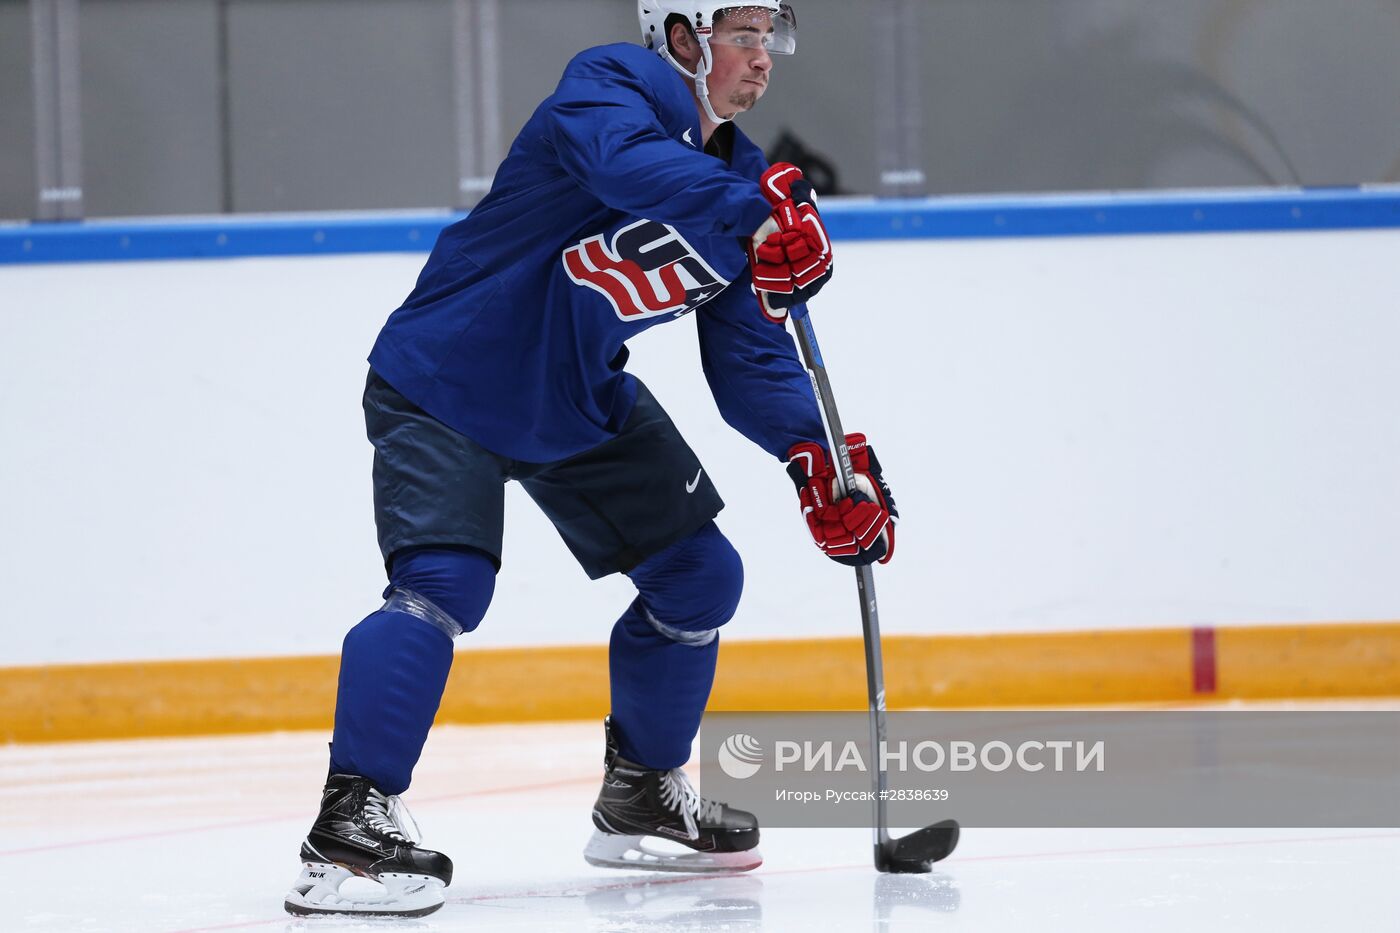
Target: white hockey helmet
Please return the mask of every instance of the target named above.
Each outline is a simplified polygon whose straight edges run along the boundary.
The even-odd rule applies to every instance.
[[[695,82],[697,95],[710,119],[716,123],[728,122],[733,117],[722,117],[715,112],[709,98],[707,78],[713,67],[713,58],[710,46],[715,22],[722,12],[744,10],[767,11],[773,15],[773,31],[763,38],[763,44],[771,54],[795,54],[797,34],[796,16],[791,3],[779,0],[661,0],[638,0],[638,16],[645,47],[655,51],[685,77]],[[702,60],[695,72],[689,70],[671,54],[666,21],[673,16],[681,16],[687,21],[701,48]]]

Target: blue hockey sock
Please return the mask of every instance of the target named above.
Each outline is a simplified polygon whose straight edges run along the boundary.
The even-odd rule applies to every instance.
[[[711,690],[718,653],[718,629],[733,616],[743,585],[742,565],[735,550],[712,522],[695,534],[649,559],[629,573],[640,594],[614,626],[610,646],[610,670],[612,721],[622,757],[651,769],[670,770],[686,763]]]
[[[462,550],[420,550],[395,558],[386,605],[355,626],[345,639],[342,653],[330,771],[366,776],[385,794],[398,794],[406,790],[442,697],[453,658],[453,636],[474,629],[484,615],[494,590],[495,566],[485,554]]]
[[[409,614],[381,610],[370,615],[347,634],[342,651],[330,772],[367,776],[384,794],[398,794],[406,790],[441,699],[453,658],[453,641],[444,632]]]

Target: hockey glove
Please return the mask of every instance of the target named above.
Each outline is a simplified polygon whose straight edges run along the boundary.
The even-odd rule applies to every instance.
[[[875,562],[886,563],[893,557],[897,510],[888,486],[883,479],[879,462],[863,434],[847,434],[846,441],[855,473],[855,488],[847,498],[835,500],[836,469],[822,446],[808,441],[794,445],[788,453],[788,472],[797,487],[804,516],[817,546],[831,559],[850,566],[864,566]]]
[[[832,276],[832,251],[829,237],[817,210],[813,188],[797,167],[788,163],[778,163],[765,172],[760,181],[761,190],[774,208],[773,213],[747,244],[755,291],[765,317],[780,325],[785,323],[790,307],[810,301]]]

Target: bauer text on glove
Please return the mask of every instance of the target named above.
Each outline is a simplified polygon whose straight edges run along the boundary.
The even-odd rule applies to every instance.
[[[846,498],[837,498],[836,467],[822,446],[811,442],[803,442],[793,446],[788,453],[788,472],[797,487],[804,516],[816,544],[828,557],[842,564],[861,566],[876,562],[887,563],[893,556],[898,512],[888,486],[883,479],[879,462],[863,434],[847,434],[846,441],[855,474],[855,485]]]

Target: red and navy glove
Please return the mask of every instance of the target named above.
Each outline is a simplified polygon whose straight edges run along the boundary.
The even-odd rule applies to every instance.
[[[793,446],[788,453],[788,472],[797,487],[804,515],[816,545],[831,559],[850,566],[864,566],[875,562],[886,563],[893,557],[897,510],[888,486],[883,479],[879,462],[863,434],[847,434],[846,442],[856,476],[855,487],[847,498],[835,500],[836,468],[821,445],[807,441]]]
[[[789,163],[777,163],[765,172],[759,186],[775,210],[747,245],[755,290],[764,316],[780,325],[786,321],[789,309],[814,297],[832,276],[832,251],[829,237],[817,211],[814,190],[799,168]]]

